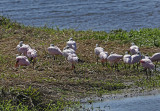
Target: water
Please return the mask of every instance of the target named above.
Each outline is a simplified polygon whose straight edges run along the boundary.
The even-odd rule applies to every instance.
[[[37,26],[44,26],[45,24],[49,27],[54,27],[54,28],[58,26],[60,29],[69,28],[73,28],[77,30],[90,30],[88,29],[99,31],[109,31],[120,28],[128,31],[132,29],[136,30],[147,27],[148,28],[156,28],[160,27],[160,1],[158,0],[1,0],[0,3],[0,15],[6,16],[11,18],[16,21],[22,23],[26,25]]]
[[[81,110],[85,110],[92,111],[93,108],[93,111],[101,111],[99,110],[104,111],[160,111],[160,95],[152,95],[150,96],[143,96],[128,98],[121,99],[119,100],[113,100],[100,102],[96,102],[92,104],[83,104],[83,108],[81,108]]]

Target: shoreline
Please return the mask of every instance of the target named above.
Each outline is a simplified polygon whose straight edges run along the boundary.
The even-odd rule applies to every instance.
[[[96,96],[98,95],[92,95],[94,96],[84,98],[79,100],[81,104],[90,103],[90,104],[95,102],[102,101],[109,101],[122,99],[136,97],[143,96],[147,96],[160,95],[160,89],[154,89],[150,90],[152,89],[144,90],[140,90],[140,87],[138,90],[138,88],[136,89],[123,89],[126,90],[119,93],[114,94],[110,93],[112,94],[105,94],[100,97]]]

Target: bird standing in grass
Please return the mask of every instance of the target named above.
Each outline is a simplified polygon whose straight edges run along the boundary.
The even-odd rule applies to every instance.
[[[50,54],[54,57],[54,61],[56,59],[56,55],[62,55],[62,53],[60,49],[60,47],[59,49],[56,45],[55,47],[54,44],[50,44],[50,47],[48,47],[48,53]]]
[[[150,59],[146,58],[145,59],[141,59],[140,62],[142,64],[142,68],[143,66],[146,71],[147,78],[148,80],[148,76],[147,69],[150,73],[150,79],[151,77],[151,69],[152,71],[155,67],[155,66]]]
[[[27,55],[27,51],[31,48],[29,45],[23,44],[23,41],[20,41],[16,48],[17,48],[17,49],[20,54],[22,54],[26,56]]]
[[[123,56],[123,60],[125,67],[126,70],[126,64],[129,64],[129,68],[130,68],[131,60],[131,56],[132,55],[128,54],[128,52],[125,52],[125,55]]]
[[[116,69],[118,70],[118,63],[123,57],[123,55],[118,54],[111,52],[107,59],[108,63],[109,61],[112,66],[112,68],[112,70],[114,66],[115,68]]]
[[[35,49],[29,49],[27,52],[27,57],[31,59],[30,60],[33,64],[33,68],[35,63],[36,62],[37,52]]]
[[[69,53],[68,57],[67,58],[68,61],[72,64],[72,68],[74,71],[75,73],[75,64],[78,63],[79,58],[78,57],[75,53]]]
[[[22,55],[23,56],[18,56],[17,54],[16,58],[16,62],[15,67],[16,68],[19,66],[26,66],[30,65],[30,63],[27,57]]]
[[[160,53],[156,53],[151,56],[153,57],[150,57],[150,59],[152,62],[156,62],[155,65],[155,71],[158,63],[159,60],[160,62]]]
[[[67,45],[71,48],[76,51],[77,49],[76,42],[72,39],[74,38],[70,38],[68,42],[67,40]]]
[[[96,44],[96,48],[94,50],[96,56],[96,60],[98,64],[98,57],[100,53],[104,51],[104,49],[103,48],[98,46],[98,44]]]
[[[74,50],[67,45],[66,48],[65,46],[62,52],[62,54],[67,60],[67,58],[69,55],[70,54],[76,53],[75,52],[75,50]]]
[[[104,52],[100,52],[99,57],[103,66],[104,66],[105,61],[107,63],[108,52],[102,51]]]
[[[139,52],[139,47],[133,43],[131,43],[130,51],[131,55],[136,54]]]
[[[131,65],[132,63],[134,68],[135,67],[134,64],[137,64],[137,68],[138,70],[139,63],[141,59],[141,53],[139,51],[138,53],[131,56]]]

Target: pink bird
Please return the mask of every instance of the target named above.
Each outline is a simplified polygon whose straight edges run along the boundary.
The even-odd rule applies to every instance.
[[[27,51],[31,48],[29,45],[23,44],[23,41],[19,41],[21,42],[16,46],[18,47],[16,47],[18,51],[20,54],[24,54],[26,56],[27,55]]]
[[[15,67],[17,68],[19,66],[26,66],[30,65],[30,63],[27,57],[25,56],[17,56],[16,58],[16,62]]]
[[[33,62],[33,68],[35,63],[36,62],[37,52],[35,49],[29,49],[27,52],[27,57],[30,58],[31,62]]]
[[[98,57],[100,53],[104,51],[104,49],[103,48],[98,46],[98,44],[96,44],[96,48],[94,50],[95,54],[97,58],[97,64],[98,62]]]
[[[129,64],[129,68],[130,68],[131,60],[131,56],[130,53],[129,55],[127,51],[123,57],[123,62],[125,63],[125,67],[126,69],[126,64]]]
[[[153,57],[150,57],[150,59],[152,62],[156,62],[155,67],[155,71],[156,69],[156,67],[158,63],[159,60],[160,62],[160,53],[156,53],[151,56]]]
[[[51,54],[54,58],[55,61],[55,56],[58,55],[62,55],[62,53],[60,49],[61,48],[57,48],[59,47],[52,45],[54,44],[50,44],[50,48],[49,46],[48,49],[49,54]]]
[[[69,55],[70,54],[75,54],[75,50],[74,50],[67,45],[68,46],[64,47],[62,54],[66,59]]]
[[[68,42],[67,41],[67,45],[71,48],[76,51],[77,49],[76,42],[72,39],[74,38],[70,38]]]
[[[139,52],[139,47],[133,43],[131,43],[130,51],[131,55],[136,54]]]
[[[114,65],[115,69],[117,68],[118,71],[118,63],[123,57],[123,55],[121,55],[111,52],[112,53],[108,56],[107,61],[110,62],[110,63],[112,66],[113,64],[112,69]]]
[[[147,79],[148,77],[147,70],[151,71],[152,70],[156,67],[155,66],[150,59],[146,58],[145,59],[141,59],[140,62],[146,71]],[[151,75],[150,73],[150,77],[151,79]]]
[[[141,53],[139,51],[138,53],[131,56],[131,65],[132,63],[134,67],[134,64],[137,64],[137,68],[138,70],[138,66],[141,59]]]
[[[104,66],[104,63],[107,62],[108,52],[102,51],[104,52],[100,52],[99,57],[103,66]]]
[[[73,68],[75,73],[75,64],[78,63],[79,58],[78,57],[75,53],[70,53],[67,58],[67,59],[72,65],[72,70]]]

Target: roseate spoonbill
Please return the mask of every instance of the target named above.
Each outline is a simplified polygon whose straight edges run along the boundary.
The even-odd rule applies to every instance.
[[[75,53],[69,53],[68,57],[67,58],[68,61],[72,64],[72,68],[74,71],[75,73],[75,63],[78,63],[79,58],[78,57]]]
[[[129,68],[130,68],[131,60],[131,55],[127,53],[129,52],[125,52],[125,55],[123,57],[123,61],[125,65],[125,69],[126,68],[126,64],[129,64]]]
[[[17,68],[19,66],[26,66],[30,65],[30,63],[27,57],[22,55],[23,56],[20,56],[16,55],[16,61],[15,68]]]
[[[130,51],[131,55],[136,54],[139,52],[139,47],[133,43],[131,43]]]
[[[36,62],[37,52],[35,49],[29,49],[27,52],[27,57],[31,59],[30,60],[33,64],[33,68],[35,63]]]
[[[99,57],[103,66],[104,66],[104,62],[108,63],[107,62],[108,52],[104,51],[102,52],[100,52]]]
[[[103,48],[98,46],[98,44],[96,44],[96,48],[94,50],[97,60],[97,64],[98,62],[98,57],[101,51],[102,52],[105,50]]]
[[[153,57],[150,57],[150,59],[152,62],[156,62],[155,65],[155,71],[158,63],[159,60],[160,62],[160,53],[156,53],[151,56]]]
[[[75,53],[75,50],[74,50],[67,45],[68,46],[64,47],[62,54],[66,59],[69,55],[70,54]]]
[[[134,64],[137,64],[137,68],[138,70],[138,66],[141,59],[141,53],[139,51],[138,53],[131,56],[131,65],[132,63],[134,67]]]
[[[140,62],[146,71],[147,79],[148,79],[147,69],[148,71],[149,69],[150,75],[150,79],[151,77],[151,69],[152,71],[155,67],[155,66],[150,59],[146,58],[145,59],[141,59]]]
[[[54,44],[50,44],[50,47],[48,47],[48,53],[52,55],[54,58],[55,61],[55,56],[58,55],[62,55],[62,51],[61,53],[60,47],[59,49],[56,45],[55,47]]]
[[[17,49],[20,54],[24,54],[26,57],[28,49],[32,48],[28,45],[24,44],[23,45],[23,41],[20,41],[16,48],[17,48]]]
[[[112,70],[113,68],[114,66],[116,70],[116,67],[118,71],[118,63],[123,57],[123,55],[118,54],[111,52],[109,56],[107,57],[107,61],[110,62],[111,66],[112,64]]]
[[[77,48],[76,43],[73,39],[74,38],[70,38],[68,42],[67,40],[67,45],[71,48],[76,51]]]

